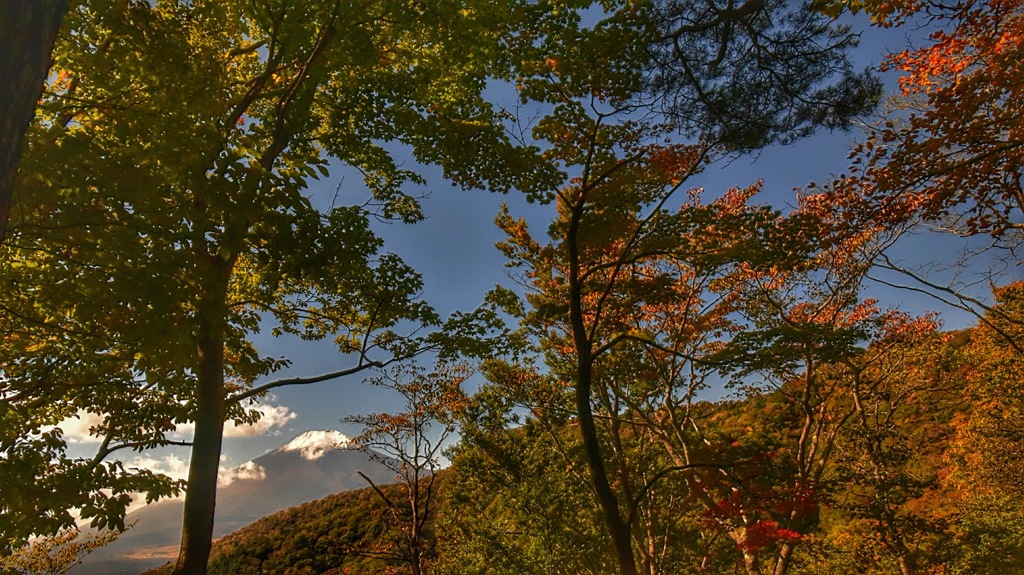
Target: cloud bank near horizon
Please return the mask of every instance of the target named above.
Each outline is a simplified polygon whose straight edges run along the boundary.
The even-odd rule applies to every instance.
[[[287,406],[274,404],[276,397],[268,395],[268,402],[257,405],[252,408],[260,414],[259,419],[252,424],[237,425],[233,422],[226,422],[224,429],[224,438],[231,438],[268,436],[279,436],[286,425],[299,416]],[[102,425],[104,417],[102,414],[81,410],[76,415],[66,419],[56,426],[63,431],[63,437],[69,444],[99,444],[103,439],[90,431]],[[191,437],[194,427],[193,423],[180,424],[172,435],[175,439]]]

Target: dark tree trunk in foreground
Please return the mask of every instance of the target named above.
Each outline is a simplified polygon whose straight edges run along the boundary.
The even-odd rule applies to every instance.
[[[218,472],[221,452],[225,407],[224,351],[227,284],[232,264],[212,255],[199,256],[210,264],[207,277],[212,277],[209,294],[198,314],[197,350],[198,354],[195,428],[183,515],[182,538],[173,575],[205,575],[212,544]]]
[[[16,170],[22,152],[24,136],[33,117],[36,105],[41,95],[46,77],[51,64],[51,53],[67,4],[67,0],[0,0],[0,243],[5,239]]]

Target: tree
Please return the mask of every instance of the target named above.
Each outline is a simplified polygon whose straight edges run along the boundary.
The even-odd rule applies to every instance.
[[[828,495],[824,479],[833,467],[837,443],[855,410],[849,400],[850,385],[839,375],[854,357],[875,357],[862,349],[878,339],[884,319],[871,300],[861,299],[862,280],[869,266],[861,251],[870,234],[852,239],[834,232],[844,229],[811,198],[804,198],[800,208],[779,223],[775,233],[761,234],[768,238],[781,234],[800,249],[781,250],[762,240],[768,256],[757,258],[757,249],[748,249],[731,276],[736,326],[729,341],[699,362],[730,377],[732,384],[746,400],[738,407],[711,411],[674,408],[660,419],[651,418],[651,428],[662,428],[663,445],[681,470],[697,463],[719,463],[691,473],[686,483],[696,502],[705,508],[714,525],[736,545],[747,573],[771,572],[781,575],[790,571],[796,550],[817,531],[821,505]],[[800,254],[789,262],[778,253]]]
[[[528,168],[531,156],[515,152],[500,133],[496,112],[481,98],[485,77],[497,69],[508,6],[462,3],[412,9],[404,3],[381,2],[355,7],[342,2],[310,3],[276,0],[268,2],[101,2],[77,5],[66,16],[68,32],[55,47],[55,74],[44,95],[22,164],[22,184],[0,264],[3,419],[17,423],[3,428],[4,490],[22,484],[23,475],[67,487],[74,498],[26,491],[17,508],[4,506],[7,539],[48,532],[71,521],[66,509],[77,506],[98,525],[120,526],[130,490],[165,495],[168,482],[117,464],[99,465],[114,452],[169,444],[176,425],[195,421],[178,573],[204,573],[209,551],[223,423],[254,420],[256,413],[245,408],[275,386],[316,384],[439,347],[443,338],[416,331],[441,321],[429,306],[417,300],[421,279],[394,255],[384,254],[367,221],[373,216],[414,222],[421,214],[407,186],[423,183],[418,175],[397,165],[383,144],[408,145],[420,161],[439,163],[457,184],[508,187],[523,173],[497,169],[509,158]],[[352,365],[327,374],[262,382],[288,362],[260,354],[248,339],[266,321],[276,322],[275,331],[313,339],[332,337]],[[311,179],[330,175],[330,158],[363,173],[369,197],[321,209],[302,194]],[[46,430],[82,410],[101,415],[99,451],[93,460],[67,460],[59,430]],[[471,317],[460,316],[448,327],[468,327]],[[479,149],[492,152],[480,162]]]
[[[936,269],[913,268],[882,251],[878,260],[880,268],[902,274],[904,282],[879,277],[884,282],[927,294],[977,316],[979,325],[971,331],[960,380],[969,391],[980,378],[988,378],[1000,395],[1012,395],[998,369],[983,369],[1023,353],[1019,317],[999,299],[1014,290],[1014,283],[999,289],[1007,280],[1015,283],[1020,263],[1024,210],[1020,67],[1024,8],[1020,1],[934,2],[878,2],[869,0],[826,2],[834,12],[844,7],[866,11],[878,26],[897,26],[924,21],[932,34],[915,46],[889,55],[884,67],[901,73],[902,94],[894,100],[895,114],[870,128],[867,139],[853,150],[850,176],[832,184],[838,194],[832,206],[848,205],[853,227],[886,226],[898,232],[924,229],[966,238],[963,256]],[[980,532],[963,538],[973,542],[960,548],[968,570],[1012,571],[1013,567],[998,562],[1016,553],[1011,545],[984,559],[970,551],[982,538],[1003,541],[1015,519],[997,511],[1014,503],[999,502],[999,496],[963,505],[972,511],[961,517],[961,525],[972,524]],[[990,421],[991,413],[1012,413],[1012,408],[991,405],[974,412],[965,421]],[[995,302],[975,290],[982,286],[997,288]],[[955,486],[984,486],[990,482],[977,477]],[[967,406],[985,405],[985,401],[967,394],[964,399]],[[984,442],[981,434],[968,441],[972,449]],[[1002,441],[995,453],[1005,453],[1013,442]],[[964,462],[952,449],[952,460]],[[1001,546],[989,543],[980,546],[995,549]],[[978,469],[973,463],[959,469]],[[1014,469],[1005,462],[1000,469]]]
[[[51,64],[51,53],[68,0],[43,0],[27,3],[14,0],[4,0],[0,5],[0,44],[5,52],[0,64],[0,82],[5,88],[0,97],[0,213],[0,243],[5,238],[13,188],[18,162],[22,153],[24,136],[30,124]]]
[[[562,355],[549,364],[574,387],[576,410],[595,495],[600,504],[622,574],[637,573],[628,515],[610,477],[594,414],[595,406],[606,405],[606,384],[599,376],[603,359],[629,343],[645,344],[644,326],[618,326],[617,308],[644,304],[646,298],[678,276],[660,271],[661,262],[677,258],[728,257],[730,228],[701,237],[698,231],[746,200],[750,192],[735,191],[714,205],[672,212],[672,199],[688,178],[724,151],[749,151],[780,140],[790,141],[822,125],[841,127],[851,116],[872,106],[878,94],[877,83],[851,72],[843,54],[856,38],[806,8],[753,1],[724,7],[711,2],[605,6],[605,16],[590,28],[581,25],[578,15],[561,16],[569,24],[538,46],[533,35],[520,52],[529,55],[519,82],[521,98],[550,104],[550,111],[533,128],[533,138],[544,142],[546,158],[566,172],[556,193],[534,193],[529,197],[556,202],[557,215],[551,228],[552,243],[543,246],[528,236],[524,225],[503,214],[499,222],[510,238],[506,252],[515,263],[527,266],[529,281],[541,294],[531,303],[538,315],[531,321],[546,348]],[[663,143],[679,132],[696,138],[692,144]],[[749,225],[757,227],[757,218],[775,216],[754,210]],[[624,287],[635,281],[644,292],[640,296]],[[644,115],[653,110],[665,114],[656,119]]]
[[[815,2],[791,3],[760,0],[737,2],[663,0],[652,4],[653,35],[647,37],[650,62],[649,91],[661,99],[661,110],[683,132],[736,150],[753,151],[776,142],[791,143],[821,128],[848,130],[850,120],[861,113],[873,109],[881,93],[881,84],[866,71],[856,73],[845,53],[856,46],[860,37],[821,12]]]
[[[955,459],[963,465],[961,481],[1012,488],[1024,474],[1024,470],[1017,455],[1024,446],[1024,430],[1019,416],[1024,403],[1014,378],[1024,356],[1008,343],[1002,332],[1008,331],[1012,339],[1020,339],[1023,330],[1018,323],[1023,314],[1024,282],[1019,281],[995,290],[994,297],[998,307],[990,318],[995,327],[982,323],[969,332],[969,340],[961,350],[960,367],[965,386],[963,392],[968,399],[968,404],[978,407],[969,419],[959,422],[955,450],[966,450]]]
[[[836,494],[836,506],[851,514],[850,522],[864,521],[874,536],[869,544],[877,557],[880,546],[903,575],[928,572],[930,567],[942,563],[941,554],[936,551],[945,533],[941,512],[924,503],[926,494],[938,491],[941,451],[929,446],[948,443],[949,428],[941,422],[956,406],[943,372],[946,339],[937,333],[934,317],[913,318],[891,311],[880,318],[876,336],[862,353],[844,360],[834,376],[844,383],[853,412],[837,446],[836,474],[840,479],[843,491]]]
[[[442,463],[441,454],[451,436],[456,430],[456,415],[464,406],[466,398],[460,386],[473,372],[465,365],[448,366],[442,365],[430,374],[415,366],[393,369],[371,380],[374,385],[393,390],[403,397],[405,412],[348,416],[342,421],[362,425],[364,430],[352,440],[372,458],[394,472],[398,488],[389,496],[368,477],[359,473],[370,485],[382,502],[389,545],[385,548],[360,549],[367,556],[396,560],[408,566],[412,575],[426,574],[433,544],[432,537],[425,529],[437,513],[438,472]]]
[[[554,392],[550,383],[522,366],[492,363],[482,369],[488,380],[472,398],[460,423],[460,442],[453,447],[437,531],[439,554],[437,572],[447,574],[601,574],[615,571],[615,552],[608,547],[599,506],[592,495],[577,426],[567,420],[566,401],[552,397],[549,404],[537,404],[539,388]]]

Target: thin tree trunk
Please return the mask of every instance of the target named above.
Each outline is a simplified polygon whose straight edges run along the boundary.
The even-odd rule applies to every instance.
[[[24,136],[31,122],[51,64],[51,54],[67,4],[67,0],[0,0],[0,243],[5,239],[16,170],[22,153]]]
[[[898,564],[900,569],[901,575],[916,575],[916,570],[911,563],[906,553],[903,553],[898,556]]]
[[[410,492],[411,519],[409,544],[410,548],[409,561],[412,575],[422,575],[421,559],[422,545],[420,497],[420,484],[419,467],[415,467],[417,473],[414,473],[412,485],[409,484]]]
[[[893,512],[890,510],[884,513],[884,521],[886,522],[889,538],[891,542],[889,546],[894,550],[900,570],[901,575],[917,575],[918,570],[910,551],[907,547],[905,539],[896,526],[896,518]]]
[[[609,483],[602,456],[596,428],[590,404],[591,382],[591,365],[581,366],[576,383],[576,397],[577,409],[586,458],[596,495],[603,511],[605,522],[610,534],[622,575],[637,575],[635,560],[633,552],[629,526],[623,521],[617,498]]]
[[[742,553],[744,568],[747,575],[763,575],[760,559],[760,554],[756,549],[752,549],[749,545],[749,532],[747,526],[742,526],[728,532],[729,537],[733,540]]]
[[[582,287],[580,283],[580,263],[577,240],[580,229],[583,204],[582,199],[575,207],[566,237],[569,265],[569,314],[573,340],[577,358],[577,369],[575,387],[576,408],[586,459],[595,493],[602,510],[606,526],[609,531],[618,562],[621,575],[638,575],[629,526],[622,517],[616,495],[609,482],[601,450],[591,404],[593,365],[592,346],[584,319]]]
[[[795,549],[796,545],[792,543],[784,542],[781,547],[774,572],[774,575],[785,575],[791,562],[792,555]]]

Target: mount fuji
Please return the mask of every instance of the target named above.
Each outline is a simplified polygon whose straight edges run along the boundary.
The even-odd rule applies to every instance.
[[[222,537],[266,515],[338,492],[366,487],[366,481],[358,475],[363,472],[376,483],[391,483],[394,479],[392,472],[357,447],[348,437],[336,430],[316,430],[303,433],[284,445],[221,475],[221,484],[218,488],[214,537]],[[137,521],[136,525],[108,546],[97,549],[79,566],[70,571],[69,575],[135,574],[176,558],[181,526],[182,499],[160,501],[128,514],[126,523]]]

